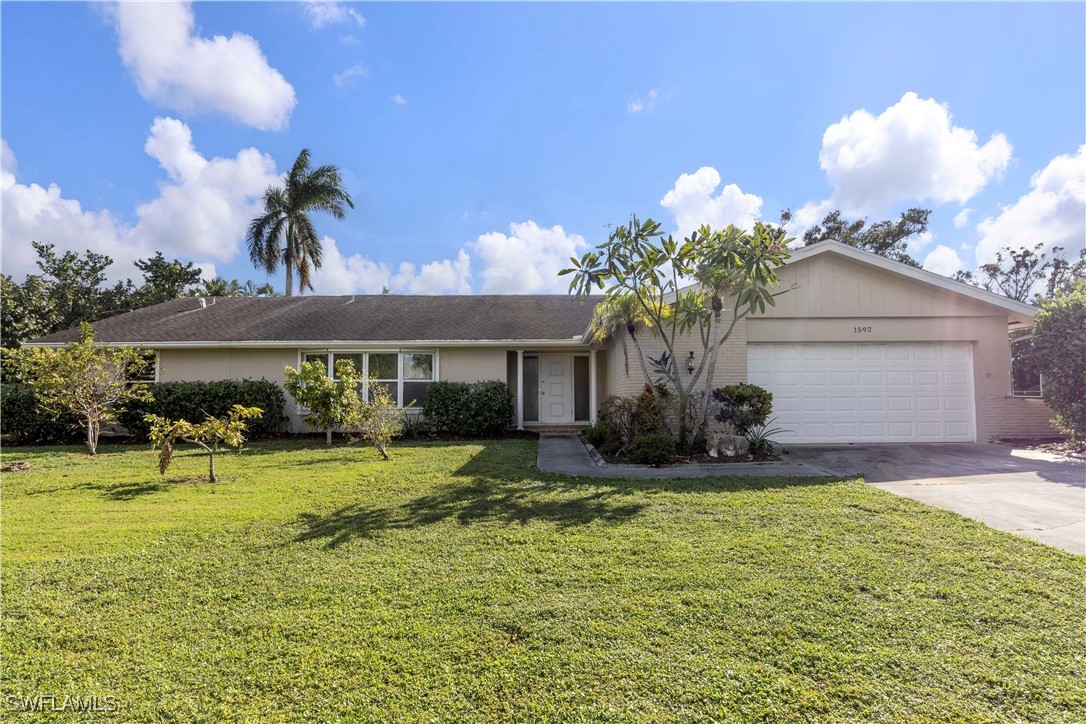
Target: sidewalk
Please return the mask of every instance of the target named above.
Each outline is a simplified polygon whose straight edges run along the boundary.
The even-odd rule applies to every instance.
[[[659,468],[628,464],[597,464],[579,437],[571,435],[545,435],[540,437],[538,450],[537,465],[541,470],[580,477],[667,479],[680,478],[729,477],[828,477],[833,475],[811,465],[784,461],[774,462],[709,464],[693,463]]]

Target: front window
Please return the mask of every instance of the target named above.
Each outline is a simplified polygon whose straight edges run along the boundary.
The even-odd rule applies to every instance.
[[[335,365],[342,360],[351,360],[360,377],[369,380],[369,384],[382,384],[399,406],[421,407],[431,384],[436,378],[435,352],[307,352],[302,355],[303,362],[319,362],[334,375]]]

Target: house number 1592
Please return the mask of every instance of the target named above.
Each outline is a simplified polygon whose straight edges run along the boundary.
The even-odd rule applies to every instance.
[[[854,333],[860,334],[861,333],[872,333],[872,326],[854,326]]]

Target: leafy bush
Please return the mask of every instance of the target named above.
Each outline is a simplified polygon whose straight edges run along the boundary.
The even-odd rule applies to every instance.
[[[715,389],[712,394],[713,400],[721,405],[716,415],[718,422],[733,426],[738,434],[746,436],[754,429],[765,425],[772,408],[772,393],[756,385],[745,383],[736,385],[731,385]]]
[[[497,380],[470,383],[439,381],[431,384],[424,400],[423,414],[434,430],[460,435],[477,435],[498,434],[506,430],[514,421],[514,403],[513,396],[505,382]]]
[[[1078,281],[1073,289],[1068,293],[1043,301],[1041,310],[1036,314],[1033,341],[1034,356],[1044,377],[1043,392],[1044,400],[1056,414],[1054,422],[1058,428],[1076,442],[1086,441],[1086,279]]]
[[[202,423],[197,424],[184,420],[172,420],[149,414],[146,421],[150,429],[149,435],[153,448],[159,450],[159,474],[165,474],[171,463],[175,444],[179,441],[197,444],[207,452],[209,457],[209,471],[208,482],[213,483],[217,482],[214,457],[221,444],[241,450],[248,427],[246,421],[261,418],[262,410],[258,408],[233,405],[228,415],[218,418],[207,416]]]
[[[608,429],[598,421],[582,431],[582,436],[585,442],[598,448],[605,443],[608,437],[609,433]]]
[[[73,442],[81,438],[84,433],[81,420],[77,415],[70,413],[63,413],[56,418],[41,409],[32,388],[25,384],[4,384],[0,393],[0,417],[3,433],[10,436],[10,440],[13,444],[24,445],[59,442],[64,443]]]
[[[625,398],[611,395],[601,406],[597,425],[604,436],[600,443],[592,443],[602,451],[611,454],[621,454],[628,451],[633,440],[639,436],[652,435],[671,435],[667,417],[673,407],[673,397],[663,386],[657,386],[656,396],[649,386],[645,385],[641,393],[636,398]]]
[[[350,420],[356,420],[363,402],[359,389],[361,381],[351,360],[341,360],[335,364],[335,379],[330,378],[324,364],[320,362],[303,362],[298,370],[290,366],[284,367],[285,389],[299,405],[307,410],[304,420],[311,428],[326,431],[326,445],[332,445],[333,429],[351,426]]]
[[[379,384],[377,378],[371,378],[369,388],[369,399],[349,408],[343,419],[344,427],[360,433],[362,439],[372,444],[382,456],[384,460],[389,460],[388,447],[392,440],[402,435],[406,429],[403,410],[398,409],[396,401],[392,396],[386,385]]]
[[[745,434],[750,444],[749,451],[750,455],[766,456],[772,454],[773,450],[774,439],[780,432],[789,432],[780,428],[774,428],[770,427],[777,418],[774,418],[751,429]]]
[[[176,420],[202,420],[208,417],[228,417],[235,405],[263,409],[263,417],[249,421],[249,438],[265,437],[284,431],[287,419],[284,413],[286,400],[283,390],[278,384],[265,380],[237,380],[178,382],[162,382],[149,385],[154,398],[151,402],[129,403],[128,408],[119,415],[119,422],[135,436],[146,440],[150,427],[144,418],[149,415]]]
[[[675,438],[670,435],[657,435],[644,435],[634,438],[630,445],[630,456],[633,461],[639,464],[650,465],[660,465],[673,463],[677,456],[677,444]]]

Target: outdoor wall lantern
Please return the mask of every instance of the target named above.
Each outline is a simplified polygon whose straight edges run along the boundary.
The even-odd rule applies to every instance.
[[[690,351],[688,357],[686,361],[686,366],[688,373],[693,374],[695,370],[695,361],[694,352]]]

